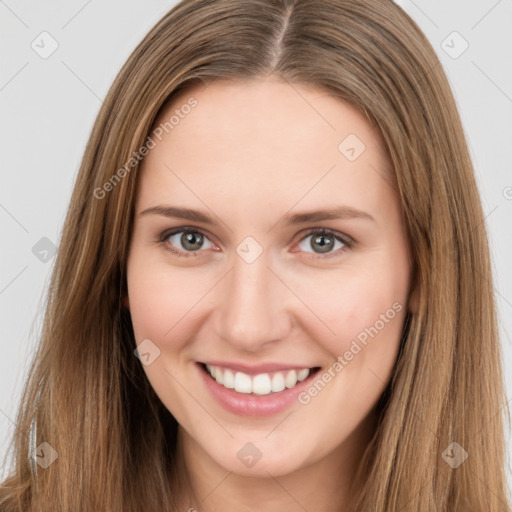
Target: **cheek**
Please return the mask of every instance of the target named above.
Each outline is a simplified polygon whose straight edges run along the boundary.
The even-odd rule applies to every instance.
[[[194,316],[196,310],[193,306],[207,292],[197,288],[201,281],[196,280],[192,283],[186,276],[186,272],[180,271],[171,272],[165,265],[159,265],[141,252],[133,251],[127,267],[127,276],[130,313],[136,344],[146,347],[150,354],[149,364],[144,364],[143,369],[155,392],[170,411],[179,418],[184,418],[187,400],[179,383],[173,377],[174,372],[182,363],[187,361],[187,342],[193,338]],[[143,340],[152,340],[150,345]]]
[[[408,273],[404,270],[408,267],[394,264],[389,260],[366,273],[358,272],[355,268],[334,279],[326,278],[324,282],[316,280],[315,284],[303,281],[303,295],[308,297],[308,305],[314,314],[303,316],[304,328],[308,330],[312,338],[320,341],[324,348],[334,360],[339,356],[345,356],[351,367],[358,366],[352,363],[357,360],[359,365],[369,365],[374,364],[378,367],[389,366],[396,355],[399,345],[404,321],[407,310],[406,305],[408,286]]]
[[[178,271],[173,272],[161,265],[143,262],[143,258],[135,253],[129,261],[127,272],[129,302],[131,319],[137,343],[146,338],[153,340],[162,350],[171,349],[174,341],[182,338],[175,335],[186,323],[182,319],[193,313],[193,306],[205,292],[198,289],[202,281],[197,279],[191,281],[186,272]]]
[[[398,353],[404,321],[406,315],[407,277],[400,272],[385,272],[363,277],[354,271],[338,286],[325,287],[330,293],[316,293],[310,295],[315,313],[322,319],[323,323],[311,315],[303,328],[308,329],[309,336],[320,344],[331,360],[326,367],[299,398],[300,403],[307,407],[308,416],[315,422],[321,422],[327,438],[340,439],[340,435],[348,435],[369,412],[383,392],[391,376]],[[332,404],[338,404],[333,410]],[[335,333],[330,332],[326,325]],[[331,411],[326,416],[325,411]]]

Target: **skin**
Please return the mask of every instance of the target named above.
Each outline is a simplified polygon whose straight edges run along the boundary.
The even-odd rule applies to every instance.
[[[183,495],[183,503],[202,512],[221,510],[295,511],[300,510],[331,511],[346,506],[355,469],[375,428],[374,408],[392,374],[407,310],[415,311],[416,298],[408,302],[411,268],[399,198],[391,181],[384,178],[391,168],[381,137],[355,108],[315,87],[292,85],[270,77],[245,83],[223,81],[181,92],[157,119],[155,126],[193,96],[199,104],[145,156],[139,178],[135,223],[127,266],[128,294],[125,303],[130,310],[137,344],[148,338],[160,349],[160,356],[143,368],[154,390],[179,423],[178,455],[190,478],[192,490]],[[395,302],[403,307],[306,406],[297,402],[281,414],[260,418],[238,416],[222,408],[211,395],[199,375],[195,362],[215,359],[225,361],[303,363],[328,369],[366,327],[373,326]],[[285,225],[283,215],[343,205],[368,212],[374,219],[350,218]],[[215,217],[218,225],[140,213],[161,204],[201,210]],[[351,249],[338,240],[326,259],[314,258],[323,254],[308,232],[312,228],[326,228],[356,241]],[[176,227],[199,229],[205,236],[194,251],[180,243],[181,232],[159,243],[161,232]],[[352,162],[337,147],[348,134],[356,134],[366,149]],[[248,235],[255,239],[264,252],[253,262],[248,264],[235,250]],[[263,457],[250,468],[241,463],[236,453],[249,441],[261,451]],[[165,248],[171,246],[189,257],[178,257]]]

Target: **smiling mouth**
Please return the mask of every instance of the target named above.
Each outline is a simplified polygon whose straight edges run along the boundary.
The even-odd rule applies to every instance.
[[[252,376],[243,372],[203,363],[199,364],[207,374],[214,380],[223,387],[237,392],[254,396],[261,396],[279,393],[287,389],[292,389],[298,384],[319,371],[321,367],[305,368],[299,368],[258,374]]]

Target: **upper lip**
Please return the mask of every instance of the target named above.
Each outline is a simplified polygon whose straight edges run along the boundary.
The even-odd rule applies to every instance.
[[[242,372],[249,375],[255,375],[286,370],[310,368],[314,368],[314,366],[307,364],[287,364],[272,362],[263,363],[256,365],[249,365],[245,363],[237,362],[232,362],[209,360],[211,361],[201,361],[204,364],[221,367]]]

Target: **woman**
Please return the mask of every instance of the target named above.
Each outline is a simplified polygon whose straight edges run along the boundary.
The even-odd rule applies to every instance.
[[[189,1],[179,3],[145,37],[116,78],[93,128],[70,204],[52,282],[42,338],[23,397],[14,438],[15,468],[0,490],[0,506],[4,511],[89,510],[339,510],[508,511],[504,474],[503,385],[489,255],[481,205],[460,120],[448,83],[433,49],[414,22],[391,1]]]

